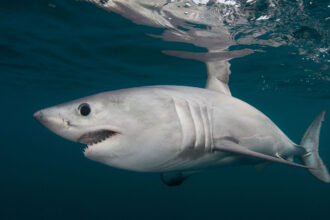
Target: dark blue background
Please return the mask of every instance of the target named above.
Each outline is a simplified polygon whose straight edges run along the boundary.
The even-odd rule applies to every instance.
[[[0,191],[0,219],[330,219],[330,185],[319,182],[305,170],[281,165],[272,165],[258,172],[252,167],[218,169],[196,175],[179,187],[171,188],[162,184],[158,174],[146,174],[119,170],[87,160],[82,153],[82,146],[67,141],[54,135],[36,122],[31,115],[37,110],[91,94],[114,89],[155,84],[166,84],[204,86],[206,79],[206,72],[203,63],[166,56],[160,52],[165,49],[181,49],[198,50],[189,45],[165,42],[149,37],[146,33],[160,34],[161,30],[136,25],[118,15],[104,11],[88,3],[70,0],[39,1],[0,1],[0,96],[1,100]],[[278,48],[263,48],[265,52],[232,61],[231,89],[234,96],[241,98],[265,113],[293,140],[298,143],[308,125],[321,110],[330,111],[329,80],[313,80],[313,74],[325,65],[302,60],[290,52],[293,48],[282,47]],[[326,115],[320,138],[320,153],[325,163],[330,167],[330,121]]]

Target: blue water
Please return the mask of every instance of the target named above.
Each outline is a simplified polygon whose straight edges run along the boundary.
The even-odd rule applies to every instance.
[[[169,49],[198,50],[190,45],[181,43],[165,42],[160,39],[150,37],[146,33],[159,34],[162,30],[138,25],[116,14],[107,12],[88,3],[70,0],[65,1],[55,0],[14,1],[2,0],[0,6],[0,92],[1,96],[0,199],[0,219],[254,219],[330,219],[330,185],[319,182],[305,170],[281,165],[271,165],[258,172],[252,167],[241,167],[213,170],[196,175],[179,187],[167,187],[160,180],[158,174],[137,173],[115,169],[84,158],[80,144],[69,142],[51,133],[32,118],[33,113],[40,109],[99,92],[129,87],[160,84],[185,85],[203,87],[206,80],[206,70],[202,62],[181,59],[165,55],[160,51]],[[322,109],[330,112],[330,77],[327,58],[317,62],[296,53],[296,48],[288,46],[274,47],[263,47],[264,52],[232,60],[230,85],[233,95],[251,104],[266,114],[293,140],[298,143],[309,124]],[[326,116],[320,136],[320,156],[330,168],[330,118]]]

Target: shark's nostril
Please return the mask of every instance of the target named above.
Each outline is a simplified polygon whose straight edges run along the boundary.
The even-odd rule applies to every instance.
[[[44,114],[40,111],[39,111],[35,113],[34,113],[33,117],[37,120],[40,121],[42,119],[43,115]]]

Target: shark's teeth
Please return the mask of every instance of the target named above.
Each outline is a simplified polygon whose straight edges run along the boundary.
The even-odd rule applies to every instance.
[[[81,136],[78,140],[78,142],[86,144],[89,146],[91,146],[102,142],[119,133],[114,131],[108,130],[97,130],[99,131],[89,132]]]

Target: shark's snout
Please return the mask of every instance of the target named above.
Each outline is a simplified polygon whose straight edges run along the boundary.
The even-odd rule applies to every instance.
[[[37,121],[43,125],[48,128],[50,128],[51,125],[52,127],[51,119],[50,121],[51,117],[46,114],[45,113],[43,110],[40,110],[36,112],[33,115],[33,116]]]
[[[82,136],[82,131],[81,131],[75,126],[76,129],[73,129],[74,126],[71,125],[70,121],[62,117],[60,113],[57,111],[57,108],[50,108],[46,109],[43,109],[38,111],[33,114],[33,117],[41,124],[56,134],[62,137],[70,140],[76,142],[78,137]]]
[[[41,122],[41,121],[43,117],[43,112],[42,111],[38,111],[36,112],[35,112],[33,116],[37,121]]]

